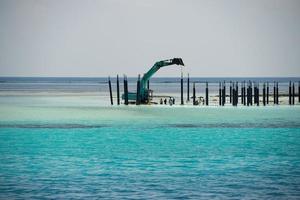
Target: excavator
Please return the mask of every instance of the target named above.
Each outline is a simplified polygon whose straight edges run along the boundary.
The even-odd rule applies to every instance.
[[[139,91],[135,92],[137,93],[132,92],[128,92],[128,101],[136,101],[138,98],[141,104],[145,104],[150,103],[151,99],[152,99],[153,91],[148,88],[147,87],[147,83],[150,79],[160,68],[171,65],[179,65],[184,66],[184,64],[181,58],[174,58],[172,59],[164,60],[156,62],[150,70],[146,73],[145,73],[140,81],[139,86]],[[125,96],[125,95],[123,93],[122,98],[123,100]]]

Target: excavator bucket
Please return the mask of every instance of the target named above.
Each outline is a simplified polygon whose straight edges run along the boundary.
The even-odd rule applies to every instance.
[[[181,58],[173,58],[172,61],[173,64],[180,65],[184,66],[184,64]]]

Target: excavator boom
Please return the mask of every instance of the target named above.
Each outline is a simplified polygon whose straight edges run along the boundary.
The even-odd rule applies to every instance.
[[[170,65],[177,64],[175,65],[180,65],[184,66],[184,64],[181,58],[172,58],[174,59],[165,60],[156,62],[152,68],[146,73],[144,75],[141,81],[142,86],[143,84],[146,85],[147,81],[162,67],[164,67]]]
[[[174,64],[184,66],[184,64],[181,58],[174,58],[172,59],[164,60],[156,62],[150,70],[146,73],[144,75],[141,80],[140,84],[140,88],[139,92],[135,93],[129,93],[129,100],[136,100],[136,96],[138,93],[141,101],[141,103],[146,103],[150,100],[148,99],[149,95],[149,90],[146,88],[147,82],[160,68]],[[124,95],[122,95],[122,98],[124,98]]]
[[[184,64],[181,58],[174,58],[172,59],[164,60],[156,62],[150,70],[146,73],[144,75],[141,80],[141,84],[140,91],[141,98],[140,98],[142,102],[143,102],[147,101],[148,93],[148,89],[146,88],[147,82],[160,68],[171,65],[175,64],[178,65],[184,66]]]

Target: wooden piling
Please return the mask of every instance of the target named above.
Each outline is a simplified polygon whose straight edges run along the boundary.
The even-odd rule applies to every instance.
[[[250,80],[250,104],[252,107],[253,103],[253,92],[252,83]]]
[[[235,106],[235,86],[233,82],[232,84],[232,100],[231,104],[232,102],[232,106]]]
[[[276,88],[276,104],[279,105],[279,88],[278,83],[277,81]]]
[[[113,101],[112,90],[110,77],[108,77],[109,87],[110,97],[111,105],[113,105]]]
[[[210,105],[209,104],[209,99],[208,94],[209,96],[208,91],[208,82],[206,82],[206,101],[205,99],[206,103],[206,106]]]
[[[256,105],[259,106],[259,83],[257,83],[256,88]]]
[[[226,84],[224,80],[223,84],[222,95],[222,106],[224,106],[226,102]]]
[[[244,105],[246,105],[246,82],[244,80]]]
[[[196,105],[196,94],[195,83],[193,83],[193,105]]]
[[[241,82],[241,104],[244,104],[244,82]]]
[[[190,95],[189,97],[190,93],[189,95],[190,87],[190,82],[189,75],[188,73],[187,84],[187,99],[188,103],[190,100]]]
[[[233,82],[232,89],[233,87],[232,92],[232,104],[233,106],[237,106],[238,104],[238,82],[234,83]]]
[[[291,99],[291,80],[289,83],[289,104],[290,106],[292,102]]]
[[[264,82],[263,87],[263,105],[266,106],[266,85]]]
[[[247,106],[251,105],[250,104],[250,84],[248,81],[247,86]]]
[[[232,81],[230,81],[230,96],[229,94],[230,98],[230,103],[232,103]]]
[[[241,101],[242,105],[245,105],[245,82],[240,83],[242,84],[241,87]]]
[[[239,92],[238,82],[236,82],[236,107],[238,105],[239,99],[239,95],[238,90]]]
[[[243,82],[241,82],[241,104],[243,104],[243,99],[244,101],[243,96]]]
[[[140,97],[140,75],[138,75],[137,85],[136,98],[136,105],[140,105],[141,102],[139,101],[141,100]]]
[[[293,81],[292,90],[292,103],[294,106],[295,102],[295,86]]]
[[[117,105],[120,105],[120,94],[119,81],[119,77],[117,74]]]
[[[127,78],[124,74],[124,101],[125,105],[128,105],[128,85]]]
[[[254,104],[257,104],[258,102],[258,83],[255,82],[254,85]]]
[[[255,93],[256,92],[255,98],[255,102],[258,106],[259,105],[258,102],[259,98],[258,100],[259,95],[258,90],[258,83],[255,83],[255,91],[256,89]]]
[[[235,87],[235,96],[234,94],[235,98],[235,106],[239,105],[238,104],[239,99],[238,88],[238,82],[236,82]]]
[[[221,82],[219,82],[219,106],[221,106]]]
[[[273,94],[273,96],[274,106],[276,103],[276,84],[274,80]]]
[[[254,91],[254,99],[253,100],[255,105],[256,103],[256,83],[254,81],[253,85],[254,83],[254,89],[253,87]]]
[[[266,92],[267,98],[266,97],[267,101],[267,104],[269,104],[269,82],[267,82],[267,88]]]
[[[181,72],[181,105],[184,105],[183,92],[183,75]]]
[[[243,102],[245,106],[247,103],[247,88],[245,80],[244,82],[244,89],[243,87],[244,91],[244,97],[242,98],[244,98]]]
[[[300,103],[300,80],[298,83],[298,103]]]

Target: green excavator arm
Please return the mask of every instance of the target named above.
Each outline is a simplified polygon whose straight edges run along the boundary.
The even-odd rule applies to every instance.
[[[140,82],[140,90],[138,94],[139,94],[141,103],[148,103],[149,101],[149,91],[146,86],[148,81],[160,68],[174,64],[184,66],[184,64],[181,58],[174,58],[172,59],[164,60],[156,62],[148,72],[144,74]],[[137,93],[129,92],[128,93],[128,100],[133,101],[135,101]],[[124,93],[122,96],[122,99],[124,99]]]
[[[147,81],[162,67],[163,67],[175,64],[184,66],[184,64],[181,58],[172,58],[174,59],[165,60],[156,62],[152,68],[146,73],[144,75],[141,80],[141,88],[146,88]]]
[[[171,65],[175,64],[178,65],[184,66],[184,64],[181,58],[174,58],[172,59],[164,60],[156,62],[150,70],[146,73],[144,75],[141,80],[140,92],[141,98],[141,102],[145,102],[147,100],[148,96],[148,90],[146,86],[148,81],[160,68]]]

